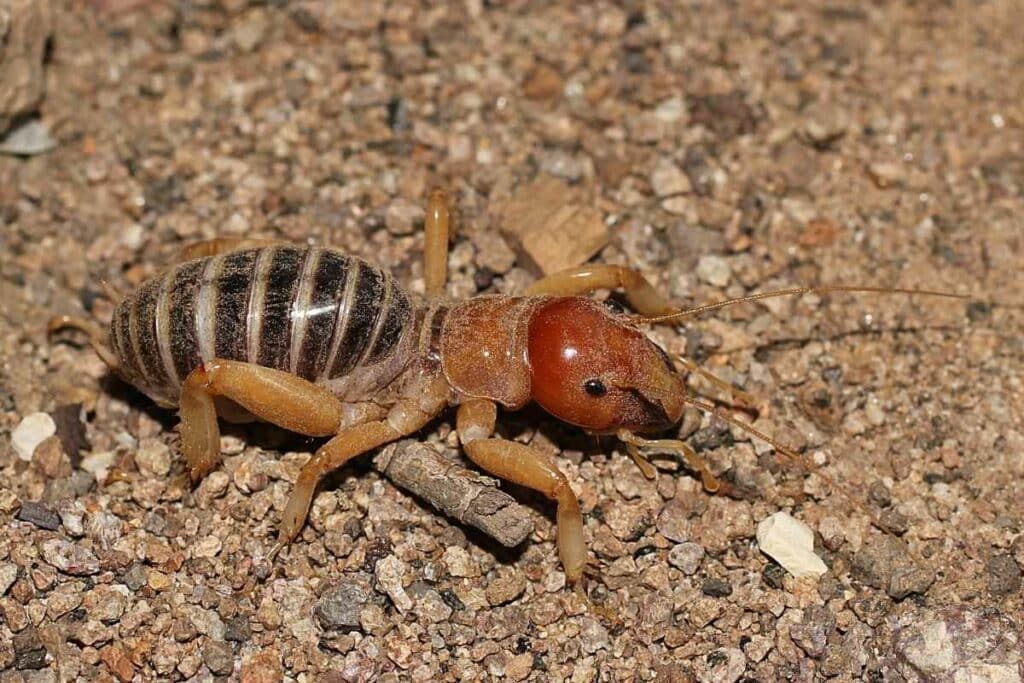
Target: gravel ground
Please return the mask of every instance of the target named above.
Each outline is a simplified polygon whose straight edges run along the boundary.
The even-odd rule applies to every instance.
[[[554,681],[1021,680],[1024,460],[1023,377],[1024,53],[1018,0],[934,3],[670,3],[493,5],[476,0],[446,7],[319,2],[89,0],[57,3],[39,111],[56,148],[46,154],[0,160],[0,682],[69,680],[418,681],[492,679]],[[834,282],[930,287],[968,294],[970,302],[904,297],[811,296],[732,308],[682,328],[651,331],[670,351],[685,353],[765,401],[756,425],[804,451],[817,474],[709,418],[689,414],[682,431],[723,476],[753,493],[741,498],[706,495],[695,478],[666,461],[656,482],[645,479],[615,442],[587,440],[533,410],[503,417],[506,433],[555,452],[585,507],[587,537],[600,569],[588,586],[592,609],[564,585],[553,542],[553,508],[521,489],[536,531],[514,551],[438,514],[362,463],[343,470],[323,487],[303,535],[272,568],[264,559],[293,479],[315,444],[261,425],[227,431],[225,464],[193,491],[181,486],[174,418],[111,377],[87,347],[44,336],[47,317],[60,313],[111,314],[101,282],[123,290],[160,270],[186,242],[217,235],[253,235],[330,243],[390,268],[414,290],[422,290],[420,208],[431,185],[445,186],[458,201],[450,295],[516,291],[536,277],[530,258],[502,236],[502,207],[529,183],[548,175],[563,180],[565,197],[599,212],[611,230],[596,260],[635,265],[682,306],[773,287]],[[782,510],[807,523],[827,573],[797,580],[757,549],[756,524]],[[450,414],[420,436],[451,445]]]

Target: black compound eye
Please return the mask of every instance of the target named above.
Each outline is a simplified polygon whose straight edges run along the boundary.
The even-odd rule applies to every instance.
[[[584,384],[584,389],[588,395],[595,397],[601,397],[607,394],[607,389],[601,379],[592,379],[586,380]]]

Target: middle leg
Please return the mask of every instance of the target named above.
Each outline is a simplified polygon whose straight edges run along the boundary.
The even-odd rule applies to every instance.
[[[567,479],[552,459],[542,452],[524,445],[498,438],[487,438],[493,433],[496,417],[496,408],[493,402],[477,398],[460,405],[457,415],[457,431],[464,449],[471,460],[486,471],[500,478],[538,491],[557,502],[556,531],[559,555],[568,581],[575,584],[581,579],[587,563],[587,551],[583,535],[582,516],[577,499]]]
[[[270,558],[274,557],[281,548],[296,537],[304,524],[319,481],[328,473],[340,467],[355,457],[412,433],[423,427],[447,405],[449,389],[442,376],[425,375],[406,387],[404,394],[388,411],[383,419],[356,425],[343,429],[319,449],[302,468],[282,516],[278,542],[271,551]]]

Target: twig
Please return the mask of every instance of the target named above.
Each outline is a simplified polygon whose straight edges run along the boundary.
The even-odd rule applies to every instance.
[[[384,448],[373,460],[374,467],[395,484],[428,502],[434,507],[457,521],[473,526],[507,547],[515,547],[534,531],[533,520],[529,509],[496,487],[494,481],[462,467],[442,456],[432,447],[414,440],[404,440]]]

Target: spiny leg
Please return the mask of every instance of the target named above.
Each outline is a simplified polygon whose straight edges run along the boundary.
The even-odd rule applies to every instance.
[[[477,399],[461,404],[457,414],[457,430],[464,449],[471,460],[486,471],[500,478],[535,490],[557,502],[557,543],[560,557],[568,582],[575,583],[581,579],[587,563],[587,551],[583,534],[582,516],[577,499],[568,481],[552,459],[538,450],[513,442],[497,438],[486,438],[493,433],[497,410],[493,402]]]
[[[194,369],[183,383],[180,401],[181,446],[191,478],[195,481],[205,476],[220,459],[219,436],[214,397],[223,396],[244,408],[255,417],[288,430],[309,436],[325,436],[335,433],[342,419],[343,405],[326,389],[294,375],[274,369],[237,361],[215,359]]]
[[[431,193],[426,207],[425,230],[424,265],[425,290],[428,297],[442,296],[445,292],[449,244],[450,213],[447,196],[442,190],[435,188]]]
[[[266,247],[283,243],[277,240],[223,237],[196,242],[188,245],[181,250],[179,261],[186,261],[242,249]]]
[[[689,467],[700,474],[704,488],[709,492],[714,493],[720,488],[720,482],[710,470],[706,462],[687,444],[681,440],[665,439],[659,439],[651,440],[640,437],[627,430],[623,429],[617,432],[616,436],[627,445],[628,450],[635,460],[638,458],[643,459],[638,450],[639,447],[665,450],[676,453],[682,456]]]
[[[428,376],[411,383],[406,392],[388,412],[385,419],[356,425],[343,429],[317,451],[301,470],[283,514],[279,531],[279,539],[268,556],[272,560],[283,547],[297,536],[305,521],[318,484],[322,477],[357,456],[414,432],[425,425],[445,407],[448,397],[447,383],[441,377]]]
[[[96,322],[76,316],[63,315],[51,318],[48,323],[47,332],[51,334],[61,329],[68,328],[77,329],[86,333],[90,345],[107,366],[115,371],[120,365],[117,358],[107,345],[107,335]]]
[[[599,289],[622,289],[630,305],[642,315],[661,315],[676,310],[669,303],[637,270],[615,265],[593,264],[561,271],[547,276],[534,283],[524,291],[524,295],[578,296],[590,293]]]

